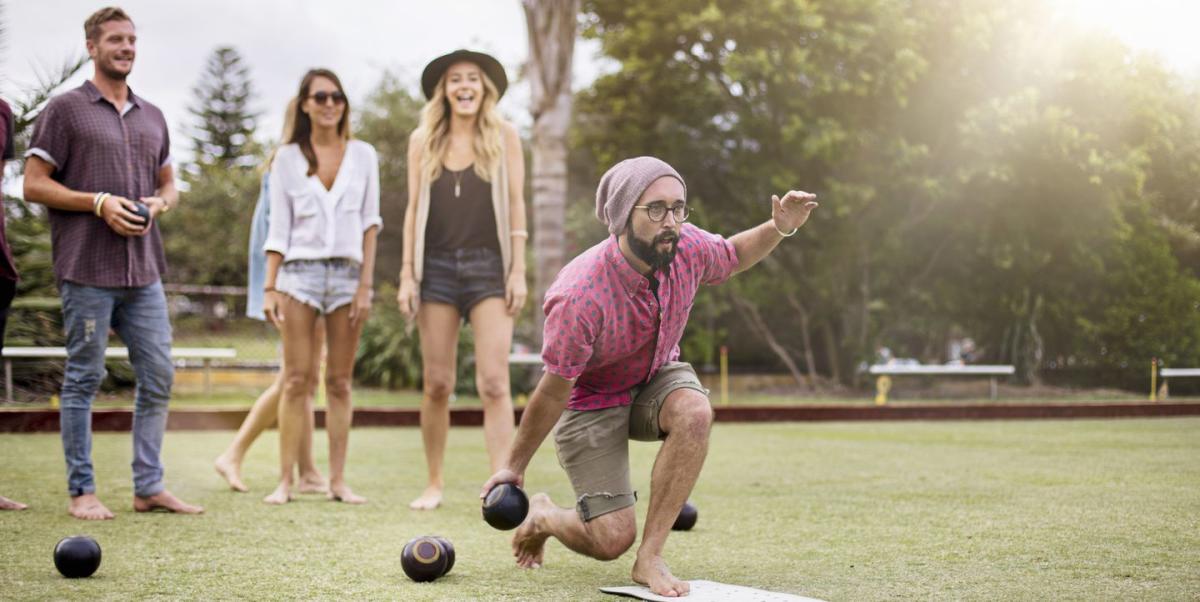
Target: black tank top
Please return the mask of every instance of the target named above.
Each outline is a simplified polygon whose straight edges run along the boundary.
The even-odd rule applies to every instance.
[[[430,194],[430,209],[425,234],[427,250],[449,251],[458,249],[485,248],[500,253],[491,184],[483,180],[476,174],[472,165],[461,171],[451,171],[443,167],[441,175],[432,183]]]

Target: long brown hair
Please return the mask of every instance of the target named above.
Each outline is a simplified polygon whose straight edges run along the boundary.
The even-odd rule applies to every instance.
[[[419,137],[423,142],[420,174],[425,183],[432,182],[440,175],[444,159],[449,147],[449,133],[451,114],[450,102],[445,93],[448,70],[439,81],[430,100],[423,107],[418,127]],[[481,67],[480,73],[484,86],[484,91],[480,109],[475,122],[475,133],[473,144],[475,159],[474,171],[482,180],[491,182],[492,173],[500,162],[503,146],[501,131],[502,119],[496,107],[499,96],[498,89]]]
[[[332,71],[322,68],[315,68],[308,71],[302,79],[298,92],[294,100],[295,109],[291,122],[291,134],[285,137],[285,143],[296,143],[309,164],[307,175],[311,176],[317,172],[318,161],[311,143],[312,124],[308,114],[301,109],[301,105],[308,98],[311,85],[315,77],[324,77],[334,83],[338,91],[346,96],[339,78]],[[344,111],[337,127],[338,134],[344,140],[350,140],[350,103],[347,96],[344,106]]]

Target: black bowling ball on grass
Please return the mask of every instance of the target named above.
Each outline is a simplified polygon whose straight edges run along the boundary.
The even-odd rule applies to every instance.
[[[697,522],[698,514],[697,508],[689,501],[684,504],[672,527],[672,530],[681,531],[687,531],[692,529]]]
[[[482,508],[482,514],[485,521],[494,528],[501,530],[510,530],[515,528],[523,522],[528,512],[529,502],[525,492],[519,487],[511,483],[503,483],[494,487],[485,497]]]
[[[91,576],[99,567],[101,560],[101,548],[95,540],[86,536],[74,536],[64,538],[58,542],[54,550],[54,562],[57,569],[65,578],[83,578]]]
[[[447,538],[439,536],[435,536],[435,538],[442,546],[443,550],[447,557],[447,565],[442,575],[449,573],[453,568],[455,561],[455,550],[452,544]]]
[[[425,536],[412,539],[403,547],[401,562],[402,568],[407,576],[415,582],[427,582],[435,580],[447,573],[451,565],[451,555],[443,546],[439,538]]]

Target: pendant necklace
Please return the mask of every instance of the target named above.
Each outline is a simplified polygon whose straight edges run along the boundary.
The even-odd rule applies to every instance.
[[[451,172],[454,179],[454,196],[458,199],[461,195],[461,181],[462,177],[466,170],[459,172]]]

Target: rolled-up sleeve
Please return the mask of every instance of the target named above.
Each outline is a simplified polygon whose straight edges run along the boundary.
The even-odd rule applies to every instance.
[[[292,215],[292,208],[286,193],[284,170],[284,157],[277,156],[271,166],[267,186],[269,198],[269,225],[265,244],[263,248],[265,252],[276,252],[286,257],[288,252],[291,233]]]
[[[64,169],[70,159],[70,149],[72,148],[71,131],[65,112],[59,110],[59,105],[53,98],[37,117],[28,150],[25,154],[26,158],[35,156],[51,164],[57,169]]]
[[[361,222],[364,233],[372,227],[378,227],[380,232],[384,226],[380,213],[380,193],[379,162],[377,152],[370,147],[368,171],[368,180],[361,211]]]
[[[546,316],[542,357],[546,371],[568,380],[575,379],[583,373],[592,355],[602,321],[599,307],[590,298],[567,294],[550,294],[544,306]]]

